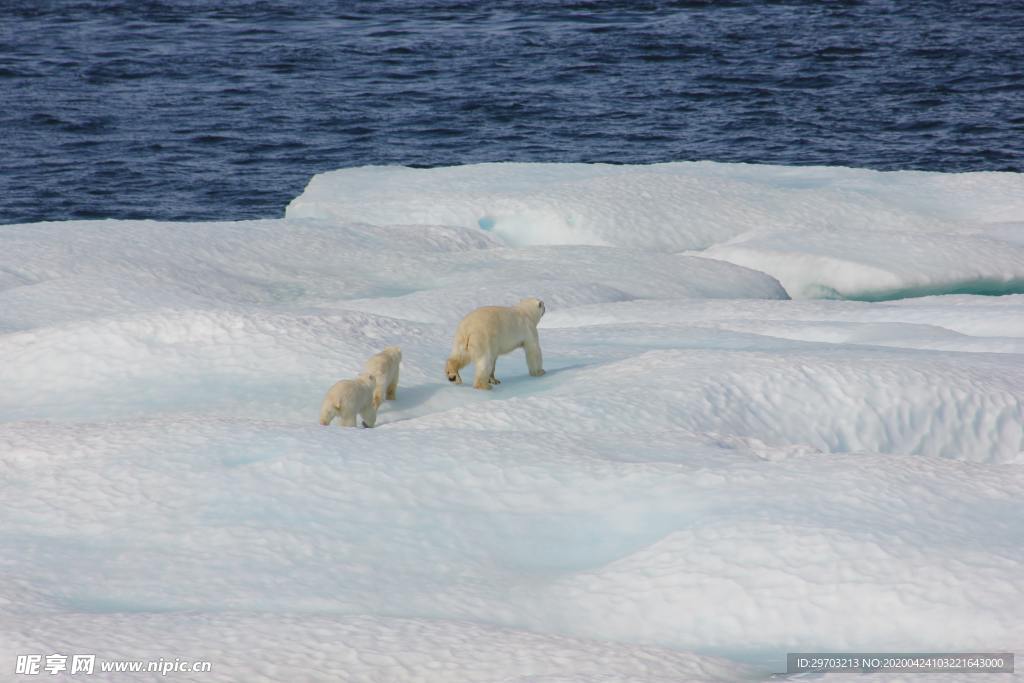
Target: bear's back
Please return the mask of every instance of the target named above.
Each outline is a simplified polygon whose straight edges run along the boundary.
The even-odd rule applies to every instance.
[[[465,316],[459,325],[459,331],[467,333],[472,332],[480,332],[495,333],[501,335],[519,331],[525,319],[521,312],[516,307],[496,306],[486,306],[475,309]]]
[[[372,396],[373,387],[367,382],[357,379],[345,379],[335,383],[328,392],[328,396],[346,400],[360,402],[368,395]]]

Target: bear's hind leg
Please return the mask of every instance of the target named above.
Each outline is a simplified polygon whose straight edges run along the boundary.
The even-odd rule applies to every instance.
[[[395,400],[397,388],[399,380],[399,373],[396,369],[394,380],[388,385],[386,395],[386,400]]]
[[[324,426],[329,426],[337,414],[335,407],[325,402],[321,409],[320,416],[320,424]]]
[[[356,427],[356,415],[355,411],[351,410],[346,406],[343,406],[339,414],[339,426],[344,427]]]
[[[462,352],[455,351],[446,362],[446,376],[449,381],[456,384],[462,384],[462,379],[459,371],[468,364],[468,360],[465,354]]]
[[[493,375],[496,361],[496,357],[492,355],[486,355],[475,360],[475,373],[474,388],[478,389],[487,390],[491,389],[490,379]]]

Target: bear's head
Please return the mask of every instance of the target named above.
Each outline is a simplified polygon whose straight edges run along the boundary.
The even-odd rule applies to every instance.
[[[523,311],[532,320],[537,323],[546,312],[546,308],[544,302],[537,298],[528,298],[521,300],[516,307]]]

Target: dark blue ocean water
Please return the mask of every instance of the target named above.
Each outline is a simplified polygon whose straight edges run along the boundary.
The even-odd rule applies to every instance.
[[[694,159],[932,170],[1024,170],[1024,2],[939,0],[789,1],[784,2],[613,0],[594,2],[387,0],[361,2],[221,0],[0,0],[0,223],[76,218],[139,217],[194,220],[278,216],[314,172],[364,164],[446,165],[499,160],[639,163]]]

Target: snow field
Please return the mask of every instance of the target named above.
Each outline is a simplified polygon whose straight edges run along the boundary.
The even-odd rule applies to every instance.
[[[460,169],[351,169],[316,177],[282,220],[194,224],[116,221],[0,226],[0,668],[24,653],[95,653],[102,659],[194,659],[214,662],[201,681],[759,681],[784,668],[786,651],[1022,651],[1024,520],[1024,295],[947,294],[880,303],[790,296],[873,298],[871,293],[1019,278],[1014,247],[1021,181],[1011,174],[877,174],[846,169],[785,169],[712,164],[676,164],[646,168],[500,165]],[[442,372],[456,322],[477,304],[512,303],[522,296],[541,296],[550,310],[539,325],[547,375],[529,378],[520,352],[498,360],[499,387],[489,393],[447,384]],[[335,380],[355,375],[368,355],[395,343],[404,351],[398,401],[384,403],[375,430],[323,428],[316,421],[320,399]],[[831,251],[889,276],[834,266]],[[881,235],[862,250],[852,233]],[[171,680],[135,673],[115,680]]]

